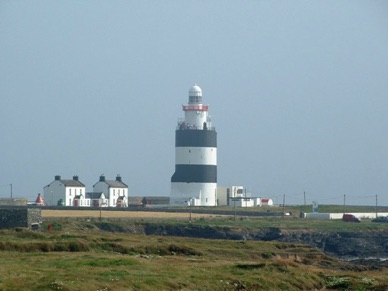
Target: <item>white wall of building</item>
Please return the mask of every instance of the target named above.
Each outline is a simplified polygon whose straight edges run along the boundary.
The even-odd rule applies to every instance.
[[[217,183],[187,183],[184,182],[180,183],[172,183],[172,186],[170,198],[170,205],[181,206],[188,205],[188,201],[193,198],[200,200],[201,206],[216,206],[217,187]]]
[[[241,197],[237,198],[230,198],[230,203],[229,205],[233,207],[254,207],[255,205],[255,198],[249,198],[251,197],[244,198],[240,198]]]
[[[74,198],[79,195],[85,196],[85,187],[81,187],[67,186],[69,187],[64,187],[66,188],[65,201],[65,206],[74,206]]]

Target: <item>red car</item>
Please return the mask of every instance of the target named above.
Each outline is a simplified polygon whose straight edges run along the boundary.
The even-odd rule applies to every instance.
[[[362,221],[359,218],[352,214],[343,214],[343,216],[342,220],[346,222],[356,222],[358,223]]]

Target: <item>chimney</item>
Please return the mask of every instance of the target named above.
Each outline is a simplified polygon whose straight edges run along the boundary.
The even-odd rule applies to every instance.
[[[73,178],[73,180],[78,181],[79,181],[79,179],[78,175],[74,175]]]
[[[105,176],[102,174],[99,179],[100,182],[105,182]]]
[[[55,178],[55,180],[61,180],[61,176],[60,175],[56,175]]]
[[[121,182],[122,182],[121,176],[118,174],[116,178],[116,181]]]

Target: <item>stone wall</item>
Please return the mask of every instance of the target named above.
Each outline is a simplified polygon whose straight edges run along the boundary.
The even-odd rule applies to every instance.
[[[41,213],[41,208],[13,207],[0,207],[0,229],[4,228],[27,227],[25,228],[35,229],[39,228],[42,220]]]

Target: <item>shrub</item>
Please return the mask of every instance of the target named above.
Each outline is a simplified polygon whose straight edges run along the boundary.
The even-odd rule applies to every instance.
[[[171,253],[187,255],[196,256],[200,256],[203,254],[199,251],[198,251],[186,246],[181,246],[171,245],[168,247],[168,251]]]
[[[273,257],[274,255],[274,254],[270,252],[265,252],[267,253],[262,253],[261,256],[265,259],[269,259]]]
[[[329,276],[326,279],[326,287],[328,288],[339,289],[348,288],[350,285],[350,281],[349,277],[348,277]]]
[[[132,254],[134,253],[133,249],[121,244],[117,243],[109,242],[107,242],[100,245],[100,246],[103,250],[110,251],[122,254]]]
[[[90,251],[90,249],[88,244],[80,240],[76,240],[78,241],[73,241],[69,242],[68,249],[71,252],[85,252]]]
[[[257,264],[240,264],[236,265],[237,268],[246,270],[250,270],[259,269],[264,267],[267,265],[264,263],[261,263]]]

